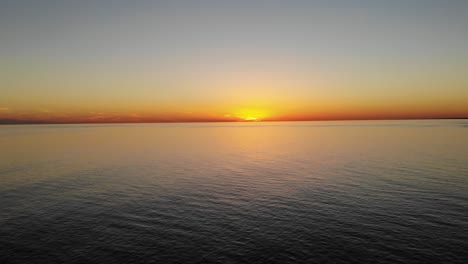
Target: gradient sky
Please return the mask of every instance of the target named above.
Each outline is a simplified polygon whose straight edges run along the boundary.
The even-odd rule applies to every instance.
[[[0,121],[8,119],[63,122],[200,121],[358,119],[468,117],[468,1],[458,0],[434,1],[399,0],[325,1],[251,1],[136,1],[113,0],[106,1],[0,0]]]

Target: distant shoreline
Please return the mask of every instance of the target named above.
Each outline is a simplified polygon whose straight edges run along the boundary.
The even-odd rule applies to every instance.
[[[63,122],[41,121],[24,120],[0,119],[0,126],[3,125],[60,125],[83,124],[154,124],[177,123],[254,123],[277,122],[315,122],[338,121],[387,121],[398,120],[402,121],[407,120],[464,120],[468,119],[468,117],[454,117],[452,118],[397,118],[375,119],[336,119],[294,120],[274,120],[252,121],[221,121],[217,120],[183,121],[140,121],[130,122],[126,121],[118,122],[120,121],[100,122]]]

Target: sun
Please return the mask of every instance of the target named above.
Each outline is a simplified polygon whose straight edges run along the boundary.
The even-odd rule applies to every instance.
[[[257,117],[249,116],[245,117],[244,116],[244,121],[260,121],[262,120]]]
[[[267,111],[262,109],[252,109],[248,108],[250,109],[242,109],[237,111],[234,115],[235,116],[241,121],[258,122],[263,120],[269,116]]]

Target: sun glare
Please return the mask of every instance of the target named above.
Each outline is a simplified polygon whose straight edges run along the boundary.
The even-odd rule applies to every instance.
[[[258,122],[263,120],[269,116],[267,112],[268,111],[256,109],[241,109],[243,110],[239,110],[234,116],[236,116],[241,121],[245,121]]]
[[[245,121],[260,121],[260,119],[256,117],[248,116],[249,117],[245,117],[244,120]]]

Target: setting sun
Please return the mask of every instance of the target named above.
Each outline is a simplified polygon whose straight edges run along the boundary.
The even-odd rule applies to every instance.
[[[256,117],[248,116],[249,117],[245,117],[244,120],[247,121],[259,121],[261,120]]]
[[[271,116],[272,115],[265,110],[259,109],[242,109],[235,113],[237,114],[233,115],[239,119],[239,121],[252,121],[256,122],[264,120],[266,118]]]

